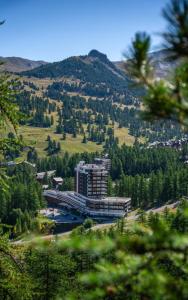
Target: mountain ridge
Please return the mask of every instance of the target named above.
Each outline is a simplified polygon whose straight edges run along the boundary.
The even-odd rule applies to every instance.
[[[40,78],[50,77],[55,78],[63,76],[72,76],[67,68],[70,68],[74,71],[72,68],[73,67],[72,64],[75,64],[74,67],[77,74],[76,75],[80,80],[82,76],[78,74],[83,72],[80,68],[85,68],[85,72],[93,71],[88,67],[92,65],[96,71],[97,67],[97,63],[99,63],[99,62],[105,66],[108,66],[108,70],[109,69],[117,74],[116,75],[123,79],[123,75],[122,71],[117,68],[116,67],[107,57],[107,55],[102,53],[97,50],[93,49],[86,55],[76,56],[72,56],[58,62],[49,63],[45,65],[42,65],[34,69],[28,71],[22,72],[21,71],[21,75],[32,76]]]
[[[59,62],[49,63],[45,65],[40,66],[37,68],[19,73],[19,75],[29,77],[34,77],[39,79],[48,78],[54,81],[58,79],[67,80],[67,78],[72,81],[74,81],[74,89],[72,89],[72,92],[78,90],[78,84],[81,88],[81,86],[88,91],[94,89],[98,89],[103,90],[101,94],[108,94],[114,91],[121,93],[128,89],[128,85],[131,80],[125,75],[123,71],[119,69],[108,59],[106,55],[96,50],[91,50],[88,55],[77,56],[73,56],[65,59]],[[61,91],[63,88],[61,86]]]
[[[159,50],[151,52],[149,56],[152,64],[155,70],[155,73],[156,77],[163,78],[165,78],[169,76],[171,72],[178,64],[178,62],[175,62],[169,59],[169,51],[165,49],[160,49],[162,50]],[[128,74],[126,71],[126,61],[113,61],[114,65],[128,75]]]
[[[9,57],[0,57],[0,61],[4,62],[4,64],[0,66],[0,71],[7,71],[13,73],[21,73],[21,75],[26,75],[30,76],[30,71],[34,71],[32,73],[34,77],[45,78],[40,72],[43,68],[57,68],[57,66],[60,66],[66,62],[67,63],[79,61],[88,64],[94,62],[99,61],[105,65],[120,78],[124,77],[126,73],[126,61],[110,61],[106,54],[102,53],[95,49],[92,49],[87,55],[73,56],[66,58],[57,62],[48,62],[41,60],[33,60],[25,58],[13,56]],[[172,66],[174,67],[178,64],[167,61],[168,51],[164,49],[156,51],[150,53],[150,57],[153,64],[156,70],[156,76],[165,77],[169,72]],[[57,76],[52,73],[51,73],[52,77],[59,77]],[[35,73],[39,71],[39,75]]]
[[[9,72],[14,73],[30,70],[40,66],[43,65],[47,64],[48,63],[42,60],[32,60],[25,58],[13,56],[11,57],[0,57],[0,61],[4,63],[0,66],[0,70]]]

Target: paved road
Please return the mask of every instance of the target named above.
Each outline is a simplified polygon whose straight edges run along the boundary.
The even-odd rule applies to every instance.
[[[54,235],[50,234],[52,235],[41,236],[40,238],[44,240],[55,240],[57,236],[57,238],[65,237],[69,236],[72,231],[67,231],[69,232],[61,233]],[[162,206],[158,208],[148,210],[148,211],[145,212],[148,213],[152,211],[154,213],[155,213],[163,211],[166,207],[170,209],[175,208],[179,203],[179,201],[172,204]],[[101,224],[96,225],[92,227],[92,230],[103,229],[108,228],[116,223],[114,222],[111,223]],[[29,243],[33,241],[36,241],[36,237],[34,237],[27,241],[21,240],[12,242],[15,244],[18,244]],[[126,220],[136,220],[138,217],[138,215],[134,215],[127,217]]]
[[[162,206],[158,208],[151,209],[146,211],[146,213],[150,213],[151,212],[155,213],[163,211],[165,208],[172,209],[176,207],[179,203],[179,201],[176,202],[172,204]],[[96,230],[102,228],[107,228],[113,225],[115,223],[113,222],[114,223],[103,224],[99,224],[92,227],[93,230]],[[133,216],[128,216],[126,219],[127,221],[132,220],[136,220],[138,217],[138,215],[131,215]]]
[[[43,215],[48,218],[57,223],[79,223],[83,222],[84,218],[80,216],[68,211],[64,209],[54,208],[48,208],[40,210],[40,214]]]

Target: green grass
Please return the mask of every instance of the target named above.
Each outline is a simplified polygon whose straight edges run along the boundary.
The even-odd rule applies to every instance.
[[[17,133],[22,135],[25,142],[28,146],[33,146],[37,151],[39,157],[43,157],[47,155],[47,151],[44,150],[47,148],[48,142],[46,141],[48,134],[51,138],[51,139],[57,141],[55,142],[60,142],[61,146],[61,150],[60,155],[67,151],[71,154],[76,153],[88,152],[103,151],[103,145],[98,145],[93,142],[87,142],[86,144],[82,143],[83,137],[79,135],[75,138],[67,134],[67,137],[65,141],[61,139],[62,135],[54,133],[57,123],[58,117],[56,112],[52,113],[54,120],[54,126],[50,128],[42,128],[26,126],[21,126]],[[133,145],[135,138],[130,135],[127,128],[118,128],[118,124],[115,124],[114,128],[115,136],[119,138],[120,145],[125,144],[129,146]],[[24,78],[23,76],[23,80],[25,80],[34,83],[38,88],[39,86],[39,91],[35,91],[37,96],[43,97],[43,93],[46,89],[48,85],[55,81],[48,78],[41,79],[35,78]],[[50,101],[56,103],[57,107],[61,107],[63,103],[50,99]],[[23,153],[22,158],[25,158],[26,154],[27,153]],[[26,84],[26,89],[31,90]],[[86,131],[87,126],[84,124],[84,128]],[[85,96],[86,101],[88,98],[88,96]],[[76,93],[69,94],[74,95],[78,93]],[[70,81],[68,78],[65,80]],[[123,108],[125,107],[121,105]]]
[[[114,130],[116,138],[117,137],[118,137],[120,145],[125,144],[129,146],[133,145],[134,141],[135,141],[135,137],[131,136],[130,134],[129,136],[128,128],[117,128],[117,126],[115,126],[115,130]]]
[[[55,221],[51,220],[47,217],[41,214],[39,214],[36,218],[36,219],[40,224],[44,223],[53,224],[54,222]]]
[[[129,129],[127,128],[118,128],[118,127],[117,123],[114,128],[115,136],[119,138],[119,143],[120,145],[125,144],[129,146],[132,146],[133,145],[135,141],[135,137],[130,135],[129,133]],[[145,143],[145,139],[142,137],[141,137],[138,139],[140,143]]]
[[[103,151],[103,145],[98,145],[93,142],[87,142],[86,144],[82,143],[83,136],[79,135],[75,138],[68,134],[66,140],[62,140],[62,134],[55,134],[55,125],[50,128],[43,128],[26,126],[22,126],[19,128],[18,133],[23,135],[24,140],[26,144],[35,147],[39,156],[40,157],[44,157],[48,153],[44,150],[47,148],[48,142],[46,142],[48,134],[51,138],[51,139],[57,141],[55,142],[60,142],[61,146],[61,150],[60,155],[67,151],[71,154],[76,153],[88,152]],[[119,138],[120,145],[125,144],[130,146],[134,144],[135,138],[129,134],[127,128],[119,128],[116,124],[114,128],[115,132],[115,136]]]
[[[102,145],[96,145],[96,144],[92,142],[88,142],[87,144],[82,144],[83,137],[79,135],[75,138],[74,139],[71,135],[67,135],[66,141],[62,140],[61,141],[62,135],[60,134],[55,134],[54,132],[54,128],[42,128],[26,126],[22,126],[21,128],[20,126],[18,133],[23,135],[23,138],[26,144],[30,145],[35,147],[37,151],[39,156],[42,157],[46,156],[46,152],[45,150],[47,147],[48,143],[46,140],[48,135],[50,136],[52,140],[55,140],[61,143],[61,154],[66,151],[70,153],[74,153],[89,152],[101,151],[102,149]]]
[[[50,139],[60,142],[61,146],[61,150],[60,154],[63,154],[65,152],[74,153],[89,152],[102,151],[103,147],[93,142],[87,142],[87,144],[82,143],[83,136],[79,135],[75,138],[68,134],[66,140],[62,140],[62,135],[54,133],[55,129],[54,127],[48,128],[42,128],[26,126],[21,126],[18,133],[23,135],[24,141],[29,145],[35,147],[37,151],[39,156],[42,157],[46,156],[46,150],[48,143],[46,140],[48,135],[52,138]],[[130,146],[134,144],[135,138],[129,134],[127,128],[119,128],[115,125],[115,136],[119,138],[120,145],[125,144]]]
[[[37,151],[39,157],[44,157],[47,155],[47,151],[45,151],[48,145],[47,138],[48,134],[51,138],[51,139],[57,141],[55,142],[60,142],[61,146],[61,150],[60,155],[63,155],[64,152],[68,152],[71,154],[75,153],[103,151],[103,145],[98,145],[93,142],[87,142],[86,144],[82,143],[83,136],[79,135],[75,138],[68,134],[66,140],[62,140],[62,134],[55,134],[56,120],[56,115],[54,115],[55,123],[53,127],[47,128],[43,128],[27,126],[20,126],[18,130],[18,135],[22,135],[24,141],[26,145],[35,147]],[[118,128],[116,123],[114,127],[115,136],[119,138],[120,145],[125,144],[129,146],[133,145],[135,138],[130,135],[127,128]],[[27,154],[26,152],[23,152],[21,156],[15,160],[19,162],[26,158]],[[86,129],[86,125],[83,127]]]

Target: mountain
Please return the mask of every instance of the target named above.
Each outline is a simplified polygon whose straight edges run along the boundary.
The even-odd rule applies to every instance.
[[[173,70],[178,64],[178,62],[175,62],[169,59],[169,54],[168,50],[163,50],[165,49],[157,51],[151,53],[150,56],[151,62],[155,70],[155,75],[160,78],[164,78],[168,77]],[[113,63],[118,69],[122,71],[127,75],[128,75],[126,69],[126,61],[117,61]]]
[[[64,78],[70,78],[82,84],[102,85],[107,88],[111,88],[117,90],[121,90],[126,87],[129,81],[126,77],[125,74],[110,61],[105,54],[103,54],[96,50],[91,50],[88,55],[82,56],[77,56],[71,57],[59,62],[51,63],[46,64],[32,70],[26,71],[21,73],[21,75],[26,76],[30,76],[38,78],[49,78],[53,79]]]
[[[162,78],[168,77],[178,64],[178,61],[173,61],[169,59],[169,54],[168,50],[159,50],[161,51],[152,52],[150,55],[151,61],[154,67],[156,76]]]
[[[126,70],[126,63],[122,66],[123,62],[117,63],[111,62],[106,55],[96,50],[91,50],[87,55],[70,57],[59,62],[45,64],[33,69],[18,73],[22,91],[17,95],[16,100],[21,112],[28,116],[22,121],[19,132],[27,142],[32,144],[40,156],[57,154],[57,151],[63,153],[64,151],[73,152],[95,151],[109,148],[113,145],[120,143],[133,144],[135,139],[152,143],[156,141],[163,142],[174,138],[175,137],[180,139],[184,137],[180,127],[174,125],[168,122],[162,122],[146,123],[140,116],[140,112],[143,108],[142,102],[142,98],[144,91],[143,87],[136,88],[131,77]],[[159,52],[151,53],[151,59],[158,75],[163,76],[175,66],[167,58],[167,52],[161,51]]]
[[[88,55],[82,56],[78,56],[70,57],[66,59],[59,62],[52,63],[48,63],[44,61],[37,61],[26,59],[19,57],[0,57],[0,61],[5,62],[1,67],[0,65],[0,70],[4,70],[9,72],[20,73],[25,76],[32,76],[38,78],[49,78],[54,79],[64,77],[69,77],[85,81],[88,81],[98,83],[104,82],[105,83],[111,83],[115,80],[121,85],[128,80],[126,69],[126,62],[120,61],[112,62],[108,59],[106,55],[96,50],[91,50]],[[168,75],[170,70],[171,70],[178,64],[168,60],[168,50],[159,50],[161,51],[152,52],[150,56],[158,77],[164,77]]]
[[[47,64],[47,62],[43,61],[35,61],[18,57],[0,57],[0,61],[4,63],[4,64],[0,66],[0,70],[2,70],[15,73],[24,71],[31,70],[40,66],[43,65]]]
[[[61,83],[55,83],[52,87],[54,95],[56,89],[60,92],[66,91],[73,92],[83,92],[91,96],[102,96],[108,94],[112,94],[115,92],[132,95],[143,95],[141,90],[134,91],[132,83],[133,81],[126,69],[126,62],[111,62],[106,55],[96,50],[91,50],[88,55],[70,57],[59,62],[45,64],[27,71],[21,72],[21,76],[34,77],[40,79],[48,78],[55,81],[61,80]],[[168,51],[164,50],[158,51],[150,54],[151,61],[155,69],[156,76],[162,78],[167,77],[176,65],[176,63],[168,60]],[[101,89],[99,94],[92,91]],[[66,86],[64,85],[66,80]]]
[[[32,70],[27,71],[22,73],[22,75],[31,76],[41,78],[47,78],[45,77],[56,78],[66,76],[70,76],[81,79],[85,79],[85,75],[90,78],[94,75],[94,77],[99,76],[99,78],[106,67],[106,71],[114,73],[117,76],[122,79],[124,79],[124,77],[121,70],[120,70],[111,62],[110,62],[105,54],[103,54],[96,50],[91,50],[88,55],[82,56],[76,56],[70,57],[62,61],[53,63],[49,63],[45,65],[40,66]]]

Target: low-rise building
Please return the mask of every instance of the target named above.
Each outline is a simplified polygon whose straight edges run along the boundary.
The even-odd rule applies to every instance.
[[[53,186],[57,189],[59,189],[60,185],[61,187],[63,183],[63,178],[59,177],[54,177],[52,181],[53,182]]]
[[[49,185],[45,184],[47,185],[42,185],[42,189],[44,190],[48,190],[49,189]]]
[[[113,197],[109,197],[98,199],[92,199],[84,196],[75,192],[69,191],[63,192],[52,190],[47,190],[49,191],[44,191],[44,195],[47,200],[49,204],[53,204],[60,205],[67,208],[71,209],[71,208],[76,210],[83,214],[96,218],[110,217],[113,218],[120,218],[126,216],[130,210],[131,206],[131,198]]]
[[[49,170],[51,171],[41,172],[37,173],[36,176],[37,182],[38,180],[41,184],[44,180],[46,176],[47,179],[53,178],[51,177],[55,176],[56,170]]]

